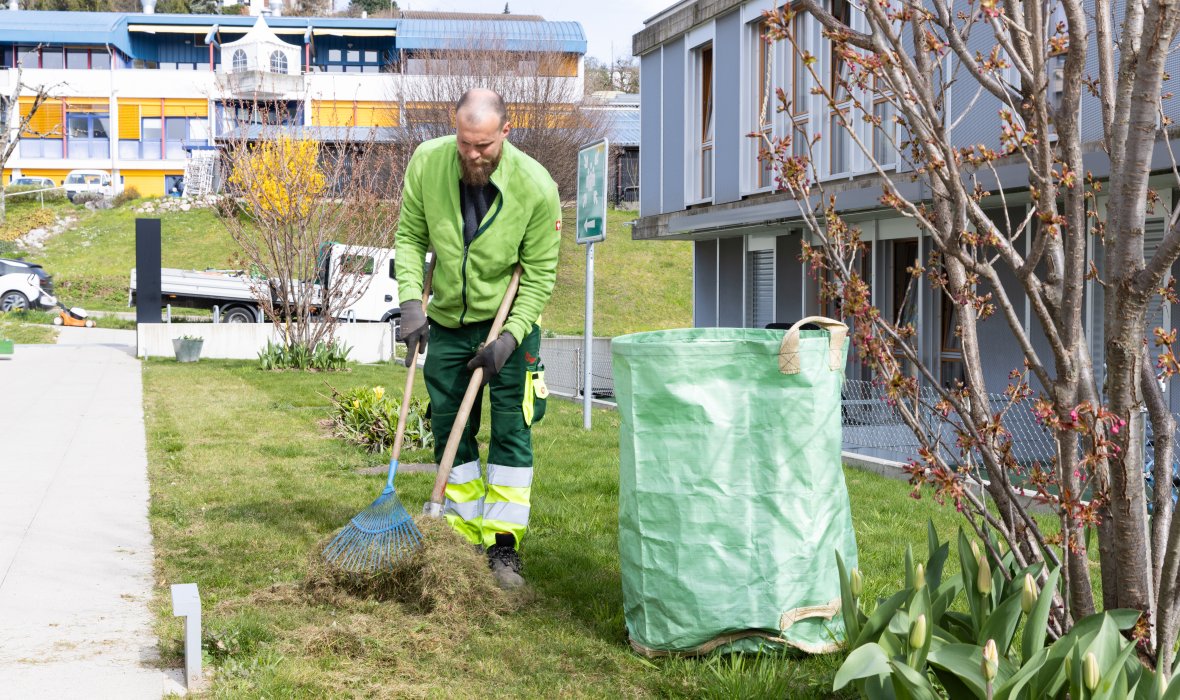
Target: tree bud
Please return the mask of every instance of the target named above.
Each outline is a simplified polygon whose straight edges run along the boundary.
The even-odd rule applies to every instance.
[[[1100,672],[1097,659],[1093,652],[1087,652],[1083,661],[1083,679],[1087,689],[1091,691],[1096,689],[1100,680]]]
[[[1030,613],[1035,605],[1038,597],[1038,590],[1034,578],[1030,573],[1026,573],[1024,578],[1021,602],[1021,606],[1023,611],[1026,615]]]
[[[925,574],[925,569],[923,563],[918,563],[915,568],[915,578],[914,587],[916,590],[921,589],[926,585]]]
[[[927,632],[927,623],[925,614],[920,614],[911,627],[909,641],[911,648],[915,649],[919,649],[925,644]]]
[[[998,654],[996,645],[994,639],[989,639],[984,648],[981,669],[985,678],[989,683],[995,679],[998,671]]]
[[[851,593],[854,599],[858,599],[863,591],[863,581],[862,576],[858,569],[854,567],[850,573],[850,580],[849,585]]]

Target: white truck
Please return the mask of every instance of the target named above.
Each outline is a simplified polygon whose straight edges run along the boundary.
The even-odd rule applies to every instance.
[[[324,245],[316,281],[317,293],[325,287],[341,289],[354,289],[364,284],[364,279],[344,280],[335,285],[341,275],[370,277],[362,293],[337,314],[339,318],[350,321],[385,322],[394,324],[396,330],[400,317],[393,251],[385,248],[363,248],[334,243]],[[255,292],[274,288],[266,279],[251,277],[246,271],[207,270],[203,271],[162,268],[161,273],[162,302],[176,306],[210,309],[216,311],[215,321],[234,323],[261,322],[265,320]],[[129,306],[135,306],[137,287],[137,270],[131,269],[129,290]]]

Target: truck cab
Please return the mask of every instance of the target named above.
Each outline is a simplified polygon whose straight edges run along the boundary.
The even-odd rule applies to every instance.
[[[349,246],[337,243],[326,243],[320,248],[317,281],[324,291],[337,291],[350,297],[350,301],[345,302],[339,315],[346,320],[377,320],[397,324],[400,312],[393,250],[384,248]]]

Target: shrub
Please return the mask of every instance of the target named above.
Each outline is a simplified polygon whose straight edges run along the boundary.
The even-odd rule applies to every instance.
[[[284,370],[288,369],[330,371],[342,371],[347,369],[348,356],[351,351],[350,347],[342,341],[334,341],[330,343],[318,343],[314,348],[310,348],[305,344],[281,345],[268,341],[267,348],[258,354],[259,370]]]
[[[115,196],[112,203],[114,207],[119,207],[132,201],[140,199],[142,196],[134,186],[129,186],[122,190],[119,194]]]
[[[343,393],[333,388],[331,399],[333,407],[332,414],[333,433],[372,452],[382,451],[392,446],[396,431],[400,408],[400,402],[385,395],[384,387],[362,387],[353,388]],[[420,449],[434,446],[430,420],[426,416],[426,403],[420,399],[413,398],[408,409],[404,439],[404,445],[411,449]]]
[[[56,222],[56,216],[51,209],[39,208],[15,216],[11,216],[6,224],[0,224],[0,241],[14,241],[23,236],[33,229],[48,227]]]
[[[9,186],[4,188],[4,192],[8,195],[7,202],[30,201],[58,202],[65,199],[65,194],[63,189],[55,189],[47,190],[43,187],[23,185],[21,186]],[[46,190],[40,192],[37,190]]]

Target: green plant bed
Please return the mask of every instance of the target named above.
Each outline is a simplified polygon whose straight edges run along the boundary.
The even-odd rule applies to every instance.
[[[151,492],[150,515],[157,561],[155,611],[165,664],[182,664],[182,621],[171,616],[168,583],[200,578],[216,697],[468,697],[492,694],[501,697],[832,697],[831,684],[843,655],[644,660],[629,650],[624,632],[617,541],[619,416],[611,410],[595,410],[591,431],[583,430],[580,404],[554,400],[533,433],[537,467],[530,532],[522,550],[531,596],[518,611],[486,616],[446,618],[391,601],[376,602],[329,589],[305,587],[319,544],[375,499],[384,485],[388,451],[375,454],[331,436],[331,393],[323,374],[258,371],[256,362],[211,360],[189,365],[154,358],[143,363]],[[908,485],[848,468],[846,474],[865,578],[865,596],[882,595],[901,586],[903,546],[925,547],[924,521],[931,516],[941,530],[958,524],[953,510],[909,498]],[[401,365],[354,365],[342,386],[382,387],[398,395],[406,374]],[[419,512],[433,484],[434,474],[401,472],[396,483],[398,497],[413,514]],[[401,463],[433,463],[432,449],[407,449]],[[484,403],[484,429],[477,438],[486,449],[490,408]],[[419,374],[415,396],[426,396]]]

